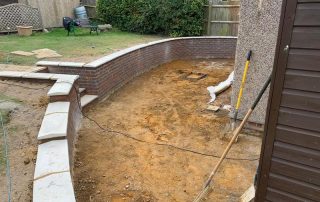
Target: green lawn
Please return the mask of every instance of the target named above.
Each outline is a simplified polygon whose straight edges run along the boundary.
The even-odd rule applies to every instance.
[[[16,34],[0,36],[0,63],[9,63],[25,65],[31,65],[38,61],[34,56],[27,57],[23,56],[15,56],[10,54],[8,60],[8,53],[19,50],[24,51],[30,51],[38,49],[47,48],[54,50],[64,56],[61,58],[51,58],[47,60],[58,60],[82,62],[88,62],[100,56],[112,53],[117,50],[132,46],[132,45],[139,44],[161,39],[161,36],[151,35],[143,35],[115,30],[108,32],[101,33],[97,36],[94,34],[90,35],[88,29],[76,29],[76,36],[67,36],[67,32],[62,28],[57,28],[48,33],[38,32],[29,37],[21,37],[16,35]]]

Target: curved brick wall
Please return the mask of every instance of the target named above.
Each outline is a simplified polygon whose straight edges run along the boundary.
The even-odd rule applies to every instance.
[[[179,38],[167,39],[136,46],[117,52],[94,61],[87,64],[81,63],[56,62],[40,61],[38,65],[48,67],[49,72],[80,75],[80,79],[79,81],[80,87],[86,88],[88,93],[103,96],[107,95],[113,92],[136,76],[153,68],[160,65],[174,60],[183,59],[200,59],[223,58],[234,58],[235,54],[237,38],[235,37],[185,37],[183,38]]]

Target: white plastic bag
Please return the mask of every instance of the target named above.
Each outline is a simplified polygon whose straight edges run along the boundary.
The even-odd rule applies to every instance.
[[[208,102],[210,103],[214,102],[216,98],[216,95],[222,92],[231,86],[233,82],[234,78],[234,72],[232,72],[227,79],[227,80],[224,81],[219,83],[217,86],[211,86],[207,87],[208,92],[209,91],[211,98],[212,99]]]

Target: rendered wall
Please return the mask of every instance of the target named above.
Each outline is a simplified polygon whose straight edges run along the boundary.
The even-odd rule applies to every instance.
[[[240,19],[240,23],[236,53],[235,68],[235,81],[233,86],[232,101],[233,106],[235,106],[242,77],[242,75],[246,59],[246,54],[249,50],[253,51],[252,59],[248,74],[247,81],[243,96],[239,114],[239,118],[242,119],[247,110],[248,110],[265,82],[272,71],[274,59],[279,26],[282,0],[241,0]],[[264,95],[262,99],[249,120],[256,123],[264,124],[266,110],[269,92],[269,89]]]

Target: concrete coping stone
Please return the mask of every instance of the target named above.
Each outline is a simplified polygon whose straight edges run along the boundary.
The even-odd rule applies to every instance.
[[[85,64],[86,63],[70,62],[63,62],[47,61],[40,61],[35,64],[38,66],[55,66],[70,67],[83,67]]]
[[[61,62],[60,61],[59,66],[63,66],[64,68],[64,66],[69,67],[82,67],[86,64],[84,63],[70,62]]]
[[[45,73],[29,72],[11,71],[0,71],[0,77],[6,77],[17,78],[36,79],[55,80],[63,80],[72,82],[72,83],[79,78],[79,75],[73,75],[61,74]]]
[[[34,181],[33,190],[33,202],[42,202],[46,201],[57,202],[75,202],[75,196],[72,181],[70,172],[60,172],[62,173],[53,174],[43,178]]]
[[[191,39],[207,39],[212,38],[210,39],[228,38],[232,39],[234,38],[236,39],[238,37],[231,37],[217,36],[213,36],[209,37],[203,36],[205,37],[181,37],[164,39],[147,43],[138,45],[125,49],[118,51],[109,55],[103,57],[92,62],[85,64],[84,67],[88,67],[95,68],[104,64],[112,60],[121,56],[139,49],[154,45],[167,42],[170,41],[180,40]]]
[[[52,80],[57,80],[57,82],[67,81],[68,82],[72,83],[79,78],[79,75],[75,75],[59,74],[55,74],[52,78]]]
[[[51,102],[53,103],[49,103],[45,113],[45,116],[48,115],[56,113],[67,113],[69,112],[70,102]]]
[[[22,74],[22,78],[37,79],[44,79],[48,80],[52,78],[55,75],[51,73],[28,73],[23,75]]]
[[[61,62],[49,61],[39,61],[35,64],[38,66],[59,66],[59,63]]]
[[[51,88],[47,94],[50,98],[50,96],[54,96],[69,95],[70,92],[72,88],[73,84],[73,82],[61,80],[58,80]]]
[[[54,114],[49,114],[45,116],[44,116],[38,135],[38,140],[42,140],[60,137],[66,137],[67,133],[68,119],[68,113],[52,113]]]
[[[20,78],[24,75],[30,73],[28,72],[11,71],[0,71],[0,77],[7,77],[16,78]]]
[[[36,63],[36,65],[41,66],[54,66],[75,67],[80,67],[95,68],[104,64],[114,59],[139,49],[150,46],[171,41],[179,40],[198,39],[237,39],[237,37],[229,36],[204,36],[200,37],[181,37],[164,39],[147,43],[134,46],[115,52],[109,55],[105,56],[86,64],[84,63],[63,62],[45,61],[40,61]]]
[[[39,145],[38,148],[37,158],[34,176],[35,181],[36,180],[46,177],[55,173],[68,172],[70,171],[69,157],[68,150],[68,144],[67,140],[54,140],[56,141],[52,141],[45,143]]]

